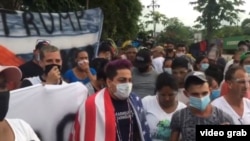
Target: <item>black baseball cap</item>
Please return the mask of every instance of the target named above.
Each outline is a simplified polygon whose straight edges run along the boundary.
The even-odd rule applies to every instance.
[[[150,50],[146,49],[142,49],[141,51],[140,49],[136,56],[135,61],[135,65],[138,67],[144,67],[148,65],[150,62],[151,64],[151,54]]]

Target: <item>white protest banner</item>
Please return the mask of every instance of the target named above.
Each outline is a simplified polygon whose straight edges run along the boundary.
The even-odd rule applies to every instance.
[[[66,141],[69,139],[69,135],[73,124],[75,115],[78,109],[81,104],[87,97],[87,93],[88,93],[87,89],[83,84],[79,82],[67,84],[61,85],[46,85],[44,86],[40,84],[24,88],[11,91],[10,96],[9,110],[7,114],[7,118],[19,118],[24,120],[29,123],[34,130],[40,135],[41,141]]]
[[[16,54],[25,54],[32,53],[35,47],[36,43],[38,39],[50,40],[52,44],[58,47],[62,50],[65,49],[69,49],[73,47],[84,47],[88,45],[97,45],[100,39],[102,29],[103,19],[103,14],[100,8],[90,9],[81,11],[62,13],[38,13],[27,11],[11,11],[3,9],[0,9],[0,44],[10,50]]]

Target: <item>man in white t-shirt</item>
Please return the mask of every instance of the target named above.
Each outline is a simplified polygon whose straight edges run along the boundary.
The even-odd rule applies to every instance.
[[[0,140],[7,141],[40,141],[40,140],[35,133],[29,124],[24,121],[20,119],[10,119],[6,118],[6,115],[9,110],[10,91],[9,91],[7,87],[9,82],[16,82],[20,81],[22,76],[21,71],[18,67],[12,66],[0,66],[0,130]]]
[[[176,81],[173,77],[173,76],[166,72],[164,72],[158,75],[156,82],[156,91],[157,91],[156,95],[151,96],[147,96],[142,99],[143,106],[146,112],[146,116],[150,130],[151,136],[153,141],[168,141],[170,137],[171,130],[170,128],[170,124],[172,117],[173,114],[177,111],[186,107],[187,106],[183,103],[177,100],[176,97],[178,93],[178,86]]]
[[[219,108],[230,115],[233,119],[235,124],[250,124],[250,100],[244,97],[246,93],[249,88],[249,79],[247,74],[245,70],[242,66],[233,66],[227,71],[225,77],[225,81],[228,85],[229,90],[227,94],[219,98],[215,99],[211,104]]]
[[[159,74],[163,72],[163,68],[162,70],[163,67],[165,52],[163,47],[161,46],[157,46],[155,47],[151,50],[153,58],[152,60],[152,64],[153,66],[155,71]]]

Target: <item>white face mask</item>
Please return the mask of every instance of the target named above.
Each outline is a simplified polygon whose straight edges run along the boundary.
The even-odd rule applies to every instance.
[[[176,53],[177,58],[178,57],[182,57],[180,56],[186,55],[182,52],[180,53]]]
[[[172,68],[164,68],[164,72],[166,72],[170,74],[172,74]]]
[[[124,55],[121,55],[121,59],[127,59],[126,55],[122,54]]]
[[[121,84],[117,84],[116,87],[116,92],[114,94],[118,99],[123,100],[127,99],[129,97],[132,90],[132,83],[119,83]]]

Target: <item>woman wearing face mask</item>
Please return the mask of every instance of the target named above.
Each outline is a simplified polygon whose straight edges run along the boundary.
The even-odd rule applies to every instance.
[[[205,70],[207,70],[209,66],[209,61],[207,57],[205,56],[200,56],[196,59],[194,67],[195,71],[200,71],[205,72]]]
[[[207,75],[206,77],[210,88],[211,90],[210,98],[211,100],[212,101],[217,98],[220,97],[220,90],[219,85],[215,78],[211,76],[209,76]]]
[[[0,130],[0,141],[40,141],[39,139],[29,124],[24,121],[20,119],[9,119],[5,118],[6,115],[8,111],[9,101],[10,97],[10,93],[8,89],[7,88],[8,83],[11,82],[16,82],[21,80],[21,72],[17,67],[11,66],[0,66]]]
[[[150,131],[153,141],[169,141],[171,131],[170,127],[170,123],[172,118],[172,115],[177,111],[186,107],[186,106],[183,102],[177,101],[176,97],[178,92],[178,85],[175,79],[168,73],[164,72],[158,75],[156,82],[156,95],[152,96],[147,96],[142,99],[143,106],[146,112],[146,116],[150,129]]]
[[[86,84],[90,82],[94,82],[96,79],[96,73],[95,69],[91,68],[90,69],[89,63],[89,59],[88,54],[87,52],[83,50],[79,50],[76,54],[75,59],[76,66],[72,69],[69,70],[65,73],[63,77],[64,77],[65,81],[69,82],[69,83],[73,82],[77,82],[78,81],[84,83],[82,84]]]
[[[173,61],[172,58],[168,57],[166,57],[163,63],[163,72],[168,72],[166,73],[172,74],[172,67],[171,69],[172,61]]]

